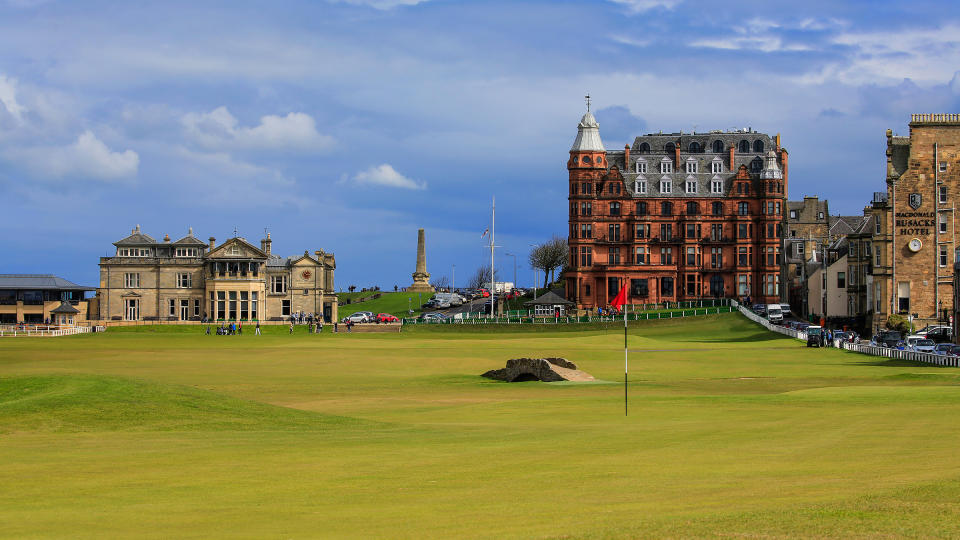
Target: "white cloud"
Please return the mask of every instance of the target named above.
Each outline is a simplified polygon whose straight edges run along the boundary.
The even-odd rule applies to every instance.
[[[684,0],[610,0],[616,3],[626,6],[631,13],[642,13],[658,7],[662,7],[667,9],[671,9],[682,2]]]
[[[426,182],[418,182],[404,176],[398,172],[390,164],[382,164],[357,173],[352,177],[352,181],[358,184],[371,185],[376,185],[408,189],[421,190],[426,189]]]
[[[187,191],[196,194],[189,203],[204,205],[225,203],[241,208],[284,205],[301,206],[309,205],[311,199],[297,193],[295,181],[276,170],[240,161],[225,152],[197,152],[181,147],[161,150],[172,163],[177,173],[170,179],[170,183],[182,191]]]
[[[285,116],[267,115],[262,117],[259,125],[252,127],[238,127],[238,121],[226,107],[222,106],[208,113],[188,113],[182,117],[182,123],[189,135],[201,144],[210,148],[224,148],[316,151],[326,149],[333,145],[334,141],[333,137],[321,134],[317,131],[314,119],[305,113],[290,113]]]
[[[131,150],[120,152],[112,151],[90,131],[84,131],[74,143],[66,146],[47,146],[13,149],[6,152],[6,158],[19,163],[40,177],[57,179],[71,177],[111,181],[123,180],[136,176],[139,165],[139,155]]]
[[[909,28],[896,31],[842,33],[833,38],[834,43],[850,47],[855,50],[847,64],[831,64],[825,67],[822,73],[812,77],[814,81],[835,78],[847,84],[868,84],[880,82],[889,83],[909,79],[920,84],[939,84],[950,79],[960,63],[960,25],[954,23],[937,28]]]
[[[27,110],[17,102],[16,95],[16,81],[0,74],[0,102],[10,115],[14,117],[18,122],[22,120],[22,114]]]

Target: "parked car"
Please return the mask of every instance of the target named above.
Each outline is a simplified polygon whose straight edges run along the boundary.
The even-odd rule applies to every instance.
[[[913,334],[915,336],[927,338],[939,343],[951,342],[953,339],[953,334],[952,327],[946,326],[933,326],[931,327],[927,327]]]
[[[955,350],[958,346],[952,343],[938,343],[934,348],[934,353],[939,355],[946,356],[955,356]]]
[[[902,341],[902,333],[895,331],[886,331],[878,334],[876,341],[877,345],[882,347],[895,348],[898,342]]]
[[[784,316],[791,316],[792,314],[789,303],[781,303],[779,305]]]
[[[752,310],[756,313],[762,316],[766,315],[767,308],[766,304],[761,304],[757,303],[759,304],[754,304]]]
[[[486,289],[482,288],[478,290],[479,297],[485,298],[489,298],[490,296],[490,292]]]
[[[908,349],[916,352],[933,353],[935,348],[936,344],[933,340],[924,338],[907,338]]]
[[[767,307],[766,316],[770,322],[775,324],[779,324],[783,322],[783,314],[781,310],[779,305],[775,304],[771,304]]]
[[[347,322],[360,323],[368,322],[367,314],[368,312],[357,312],[347,316],[343,320],[343,322]]]
[[[382,323],[397,322],[400,320],[396,316],[386,313],[378,313],[375,319],[377,323]]]
[[[433,322],[446,320],[448,317],[441,313],[437,312],[429,312],[422,315],[420,319],[425,322]]]
[[[849,339],[849,335],[847,332],[841,331],[837,331],[833,332],[832,336],[834,340],[844,341],[848,341]]]
[[[824,336],[822,327],[818,326],[810,326],[806,329],[807,337],[807,347],[813,347],[811,346],[822,347],[823,343]]]

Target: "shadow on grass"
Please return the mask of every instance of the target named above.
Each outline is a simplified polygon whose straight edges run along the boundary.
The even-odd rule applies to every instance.
[[[922,362],[898,359],[888,359],[880,361],[873,361],[853,362],[854,365],[888,367],[914,367],[933,368],[937,369],[944,368],[949,368],[949,366],[941,366],[934,364],[930,364]]]
[[[770,332],[763,332],[747,336],[741,337],[731,340],[729,335],[718,336],[714,338],[688,339],[678,340],[679,341],[694,343],[719,343],[760,342],[782,340],[793,340],[793,338],[783,335]]]

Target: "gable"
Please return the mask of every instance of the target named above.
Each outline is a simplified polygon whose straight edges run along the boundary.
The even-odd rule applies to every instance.
[[[266,259],[267,257],[265,253],[239,238],[231,238],[219,246],[213,249],[207,256],[208,259],[238,259],[245,258]]]

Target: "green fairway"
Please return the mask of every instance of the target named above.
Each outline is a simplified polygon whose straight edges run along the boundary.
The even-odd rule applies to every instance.
[[[0,537],[99,537],[202,538],[220,537],[495,538],[741,537],[957,537],[960,533],[960,429],[960,370],[884,360],[835,350],[808,349],[798,341],[768,332],[737,314],[632,323],[630,330],[630,416],[623,416],[623,324],[494,328],[480,325],[407,328],[400,334],[287,334],[287,327],[265,327],[264,336],[205,336],[199,327],[145,327],[60,338],[0,339]],[[564,356],[598,379],[597,383],[501,383],[478,376],[520,356]]]

